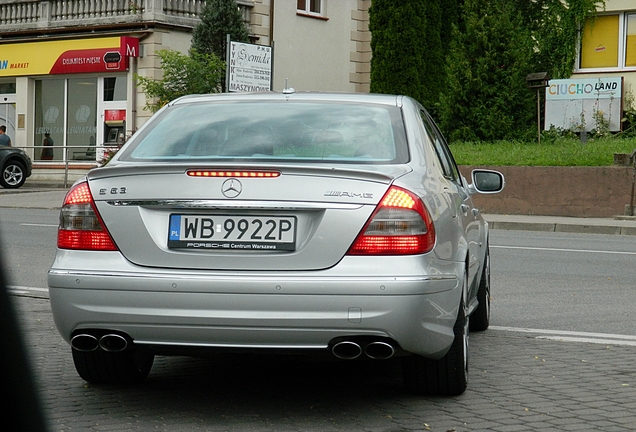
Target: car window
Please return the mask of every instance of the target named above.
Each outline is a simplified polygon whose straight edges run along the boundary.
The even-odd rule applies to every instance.
[[[427,133],[432,143],[441,165],[445,177],[458,183],[461,183],[459,179],[459,171],[452,155],[441,133],[431,118],[425,111],[421,111],[420,113]]]
[[[290,161],[324,161],[348,163],[403,163],[407,161],[407,149],[404,128],[399,109],[391,106],[334,103],[276,102],[203,103],[177,104],[165,110],[152,119],[150,124],[133,139],[122,153],[120,160],[150,160],[155,161],[188,159],[220,159],[229,158],[281,160]]]

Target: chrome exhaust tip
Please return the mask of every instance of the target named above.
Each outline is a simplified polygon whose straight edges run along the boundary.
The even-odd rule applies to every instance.
[[[354,342],[348,341],[343,341],[336,344],[332,347],[332,352],[335,357],[346,360],[350,360],[358,358],[363,352],[362,347],[358,344]]]
[[[126,337],[122,336],[118,334],[106,334],[99,339],[99,347],[103,350],[107,352],[119,352],[123,351],[127,348],[129,343]]]
[[[365,353],[369,358],[379,360],[383,360],[391,358],[395,354],[395,350],[391,344],[384,342],[372,342],[365,347]]]
[[[82,352],[89,352],[97,350],[99,347],[99,343],[98,339],[94,336],[89,334],[76,334],[71,340],[71,347],[76,350]]]

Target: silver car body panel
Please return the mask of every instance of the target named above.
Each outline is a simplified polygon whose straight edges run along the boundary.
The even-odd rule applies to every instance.
[[[410,159],[405,163],[367,164],[329,162],[204,160],[160,162],[132,162],[115,158],[109,166],[91,171],[86,177],[97,209],[119,250],[115,252],[59,250],[48,276],[51,304],[57,328],[67,342],[80,329],[108,329],[126,333],[138,344],[175,347],[326,348],[335,337],[372,336],[392,338],[404,351],[439,359],[449,350],[461,297],[472,311],[476,304],[475,295],[487,248],[488,226],[472,203],[471,192],[465,179],[450,179],[442,176],[440,163],[416,113],[423,108],[409,98],[374,95],[244,95],[192,96],[175,101],[161,111],[180,104],[242,100],[291,100],[340,103],[373,103],[401,108]],[[266,251],[175,249],[168,246],[170,216],[176,214],[211,216],[288,216],[296,218],[296,244],[294,250]],[[385,256],[354,256],[346,254],[390,186],[398,186],[418,195],[431,215],[437,238],[432,252],[419,255]],[[243,189],[232,199],[223,195],[224,178],[199,178],[186,175],[191,169],[237,170],[277,170],[279,178],[238,178]],[[136,135],[151,127],[149,120]]]
[[[438,261],[430,271],[423,270],[419,257],[347,257],[332,269],[310,272],[240,272],[178,271],[167,269],[144,269],[129,263],[117,252],[63,251],[57,255],[53,268],[49,273],[50,296],[56,324],[65,339],[78,329],[107,328],[128,333],[138,344],[205,346],[213,347],[326,348],[330,340],[338,336],[370,335],[394,338],[404,350],[432,357],[438,357],[444,354],[453,338],[452,328],[461,294],[455,273],[460,266]],[[405,315],[420,318],[404,320]],[[102,270],[94,270],[97,262]],[[85,268],[77,267],[82,262]]]
[[[222,187],[227,178],[195,178],[184,175],[190,164],[177,171],[173,166],[160,173],[137,175],[135,167],[117,170],[118,175],[104,177],[108,170],[96,170],[100,178],[88,177],[97,208],[104,220],[108,221],[108,229],[123,255],[134,264],[156,267],[241,270],[314,270],[333,266],[342,258],[388,188],[393,179],[387,175],[373,174],[353,170],[336,172],[327,166],[321,169],[279,166],[281,177],[268,179],[240,179],[242,191],[238,198],[230,200],[222,196]],[[289,215],[297,218],[296,249],[292,252],[262,252],[212,251],[168,249],[169,216],[178,213],[209,215],[253,215],[266,216]],[[155,184],[170,184],[171,189],[178,192],[179,199],[169,199],[161,189],[147,187]],[[403,175],[409,167],[394,167],[394,175]],[[216,164],[214,168],[223,169],[227,167]],[[284,200],[280,199],[283,189]]]

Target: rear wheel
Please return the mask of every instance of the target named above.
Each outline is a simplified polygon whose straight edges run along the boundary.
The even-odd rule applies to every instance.
[[[470,331],[484,331],[489,327],[490,317],[490,298],[491,294],[490,283],[490,261],[489,248],[487,246],[483,269],[477,294],[478,306],[470,317]]]
[[[72,351],[75,368],[82,379],[94,384],[134,384],[143,381],[149,373],[154,360],[154,354],[144,350],[138,349],[132,349],[120,352],[108,352],[101,350],[97,350],[88,352],[84,352],[73,349]]]
[[[18,188],[22,186],[26,180],[26,168],[21,162],[17,161],[8,161],[4,166],[2,170],[2,176],[0,176],[0,184],[5,188]]]
[[[408,357],[403,360],[403,376],[406,388],[415,393],[429,395],[460,395],[466,390],[468,378],[468,330],[469,320],[467,316],[463,300],[462,299],[454,329],[455,337],[450,349],[444,357],[438,360],[432,360],[416,355]]]

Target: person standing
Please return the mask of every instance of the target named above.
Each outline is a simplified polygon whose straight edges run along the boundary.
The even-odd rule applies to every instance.
[[[12,146],[10,137],[6,134],[6,127],[7,126],[4,125],[0,126],[0,146]]]
[[[45,132],[45,137],[43,141],[43,146],[41,154],[41,160],[52,160],[53,158],[53,148],[54,142],[53,140],[50,136],[50,132],[46,131],[48,132]]]

